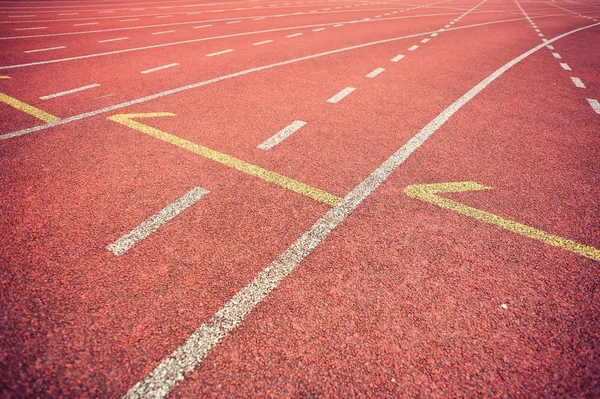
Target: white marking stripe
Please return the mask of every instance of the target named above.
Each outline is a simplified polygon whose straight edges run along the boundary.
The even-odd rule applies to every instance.
[[[256,42],[258,43],[253,43],[254,46],[265,44],[273,42],[273,40],[264,40],[266,41]]]
[[[365,76],[369,78],[373,78],[375,77],[384,71],[386,69],[379,67],[381,68],[377,68],[368,74]]]
[[[157,230],[167,222],[174,218],[187,208],[194,204],[204,196],[210,192],[200,187],[195,187],[187,193],[161,210],[156,214],[147,219],[131,231],[120,238],[113,243],[107,246],[107,249],[117,256],[122,255],[141,241]]]
[[[56,14],[59,16],[66,16],[73,15],[77,15],[80,13],[62,13],[60,14]]]
[[[141,72],[143,74],[145,74],[161,70],[165,69],[179,65],[178,63],[171,63],[173,64],[169,64],[154,68],[146,70]]]
[[[242,22],[241,20],[236,20],[238,21],[234,21],[226,22],[226,24],[234,24]]]
[[[124,22],[137,21],[140,19],[138,18],[132,18],[134,19],[129,19],[119,20],[119,22]]]
[[[558,53],[555,52],[551,54],[555,57],[554,58],[560,59],[562,58],[559,53]]]
[[[397,62],[405,57],[403,56],[405,55],[400,54],[390,60],[393,62]]]
[[[579,88],[586,88],[586,87],[582,81],[579,78],[575,77],[571,77],[571,79],[575,86]]]
[[[592,108],[596,113],[600,114],[600,103],[598,100],[594,99],[588,99],[590,98],[586,99]]]
[[[119,38],[109,39],[98,41],[100,43],[110,42],[124,40],[128,39],[128,37],[123,37]]]
[[[264,150],[268,150],[275,146],[305,125],[306,125],[306,122],[298,120],[296,120],[273,136],[262,143],[257,148]]]
[[[29,28],[17,28],[13,30],[18,31],[22,31],[35,30],[39,30],[48,29],[48,27],[31,27]]]
[[[316,32],[325,30],[327,28],[316,28],[318,29],[313,29],[313,32]]]
[[[409,51],[413,51],[417,49],[419,47],[418,45],[414,45],[409,48],[408,49]]]
[[[338,102],[345,97],[351,93],[355,90],[355,88],[349,87],[347,87],[326,101],[333,104]]]
[[[231,52],[235,51],[232,49],[227,49],[229,50],[224,50],[222,51],[209,54],[205,55],[208,57],[215,56]]]
[[[7,17],[12,18],[30,17],[35,17],[35,15],[12,15]]]
[[[31,50],[23,51],[26,53],[30,53],[48,51],[52,50],[63,49],[67,47],[65,46],[58,46],[60,47],[55,47],[40,49]]]
[[[39,97],[42,100],[46,100],[51,99],[62,96],[74,93],[93,88],[98,87],[101,85],[99,84],[93,84],[85,86],[69,90],[60,92],[55,94]]]
[[[286,38],[290,38],[300,36],[304,34],[302,33],[297,33],[295,34],[287,35]]]
[[[173,15],[164,15],[160,16],[156,16],[156,18],[164,18],[173,17]]]
[[[96,25],[100,23],[97,22],[91,22],[89,23],[85,23],[75,24],[72,26],[81,26]]]
[[[342,24],[337,24],[332,26],[334,28],[342,27],[344,25]]]
[[[551,50],[554,50],[554,47],[551,45],[547,45],[546,47]]]
[[[210,27],[214,25],[209,24],[208,25],[204,25],[198,26],[193,27],[193,29],[196,29]]]
[[[175,30],[168,30],[170,31],[166,31],[154,32],[150,34],[155,35],[170,33],[175,32]]]
[[[426,43],[431,39],[427,38],[424,38],[426,39],[422,39],[421,42],[422,43]]]
[[[479,83],[449,106],[392,155],[346,196],[338,205],[331,209],[274,261],[256,276],[254,280],[238,292],[206,323],[201,325],[181,346],[176,349],[145,377],[131,388],[123,397],[128,399],[149,398],[165,398],[173,388],[198,366],[215,346],[242,322],[250,312],[272,292],[307,256],[311,254],[330,233],[339,225],[370,195],[415,151],[469,101],[505,72],[521,61],[542,48],[544,45],[538,45],[504,65]],[[590,25],[562,34],[552,40],[558,40],[573,33],[598,25]]]
[[[435,37],[439,34],[436,32],[433,33],[429,36],[434,37]]]
[[[565,70],[570,71],[572,70],[568,64],[566,63],[560,63],[561,67]]]

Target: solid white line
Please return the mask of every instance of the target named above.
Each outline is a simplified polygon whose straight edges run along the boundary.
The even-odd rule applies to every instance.
[[[351,87],[346,87],[346,88],[342,90],[326,101],[333,104],[338,102],[345,97],[351,93],[356,89]]]
[[[411,46],[409,49],[408,47],[408,51],[413,51],[417,49],[418,49],[419,46],[418,45],[415,45]]]
[[[26,53],[30,53],[48,51],[52,50],[63,49],[67,47],[65,46],[61,46],[57,47],[54,47],[41,49],[31,50],[23,51]]]
[[[167,31],[163,31],[150,33],[153,35],[157,35],[169,33],[176,32],[176,30],[171,30]]]
[[[35,30],[39,30],[48,29],[48,27],[31,27],[29,28],[16,28],[13,30],[18,31],[22,31]]]
[[[560,63],[561,67],[565,70],[567,71],[571,71],[572,70],[568,64],[566,63]]]
[[[100,86],[100,84],[93,84],[85,86],[69,90],[60,92],[53,94],[45,96],[39,97],[41,100],[47,100],[66,95],[75,93]]]
[[[555,52],[551,54],[555,57],[554,58],[560,59],[562,58],[559,53],[558,53]]]
[[[405,55],[400,54],[395,57],[391,59],[391,62],[397,62],[405,57],[403,56]]]
[[[119,38],[109,39],[98,41],[100,43],[110,42],[124,40],[128,39],[128,37],[121,37]]]
[[[207,24],[209,25],[205,25],[197,26],[193,27],[193,29],[197,29],[209,27],[214,26],[211,24]]]
[[[571,77],[571,79],[575,86],[579,88],[586,88],[586,87],[582,81],[579,78],[575,77]]]
[[[96,22],[92,22],[88,23],[75,24],[72,26],[84,26],[93,25],[97,25],[100,23]]]
[[[253,43],[254,46],[256,46],[269,43],[273,42],[273,40],[264,40],[266,41],[256,42],[258,43]]]
[[[421,42],[422,43],[426,43],[431,39],[427,38],[424,38],[426,39],[422,39]]]
[[[272,148],[280,143],[298,130],[307,123],[303,121],[297,120],[281,130],[273,136],[268,139],[256,147],[263,150],[268,150]]]
[[[143,74],[151,73],[153,72],[169,68],[180,65],[177,63],[171,63],[173,64],[169,64],[154,68],[143,71],[140,72]]]
[[[295,34],[287,35],[286,38],[290,38],[300,36],[304,34],[302,33],[297,33]]]
[[[590,99],[588,98],[586,99],[594,111],[598,114],[600,114],[600,103],[599,101],[595,99]]]
[[[368,78],[373,78],[375,77],[384,71],[386,69],[379,67],[381,68],[377,68],[365,76]]]
[[[207,322],[203,324],[180,346],[164,359],[148,374],[131,388],[123,397],[127,399],[152,398],[165,398],[179,382],[200,365],[213,348],[232,331],[308,256],[370,195],[429,138],[466,104],[490,84],[515,65],[542,48],[544,45],[538,45],[504,65],[479,83],[449,106],[393,154],[321,218],[276,259],[272,262],[247,285],[239,291]],[[565,33],[552,39],[557,40],[584,29],[599,25],[594,24]]]
[[[229,50],[225,50],[218,52],[208,54],[205,56],[210,57],[215,56],[231,52],[235,51],[232,49],[227,49]]]
[[[132,18],[134,19],[129,19],[119,20],[119,22],[124,22],[137,21],[140,19],[138,18]]]
[[[198,201],[204,196],[210,192],[200,187],[195,187],[187,193],[141,223],[130,232],[124,235],[111,244],[105,247],[116,256],[122,255],[165,224]]]

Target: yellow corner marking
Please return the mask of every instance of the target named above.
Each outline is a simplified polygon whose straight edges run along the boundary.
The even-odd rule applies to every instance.
[[[0,76],[0,79],[11,79],[11,77],[9,76]]]
[[[261,179],[278,185],[334,207],[341,201],[341,198],[319,189],[310,186],[300,182],[230,156],[202,146],[143,124],[133,120],[135,118],[144,118],[168,116],[175,116],[175,114],[169,113],[147,113],[143,114],[119,114],[108,117],[108,119],[154,137],[161,140],[192,152]]]
[[[600,250],[593,247],[584,245],[574,241],[550,234],[545,232],[501,217],[454,201],[437,195],[439,193],[472,191],[475,190],[487,190],[492,188],[472,182],[456,182],[452,183],[426,184],[408,186],[404,189],[404,193],[409,196],[419,199],[476,219],[543,242],[578,254],[591,259],[598,261],[600,260]]]
[[[5,103],[17,109],[33,116],[43,121],[48,123],[58,121],[61,119],[37,108],[22,102],[14,98],[0,92],[0,102]]]

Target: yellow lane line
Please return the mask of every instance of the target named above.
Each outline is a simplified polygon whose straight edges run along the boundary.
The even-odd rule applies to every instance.
[[[48,123],[58,121],[61,119],[37,108],[22,102],[14,98],[0,92],[0,102],[5,103],[17,109],[33,116],[43,121]]]
[[[331,206],[337,205],[341,200],[341,198],[322,190],[310,186],[290,178],[286,177],[233,157],[199,145],[143,124],[133,120],[135,118],[146,118],[168,116],[175,116],[175,114],[169,113],[146,113],[144,114],[119,114],[108,117],[108,119],[159,139],[207,158],[261,179],[278,185],[313,199]]]
[[[434,184],[412,185],[408,186],[404,189],[404,193],[408,196],[432,203],[441,207],[452,210],[460,214],[503,228],[510,231],[575,253],[594,260],[600,261],[600,250],[565,238],[559,237],[517,222],[506,219],[501,217],[457,202],[437,195],[438,193],[457,192],[462,192],[476,190],[487,190],[492,188],[472,182],[456,182],[454,183],[444,183]]]

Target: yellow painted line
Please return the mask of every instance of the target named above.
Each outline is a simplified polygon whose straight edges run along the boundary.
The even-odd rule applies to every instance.
[[[437,205],[443,208],[449,209],[466,216],[506,229],[510,231],[575,253],[594,260],[600,261],[600,250],[590,246],[584,245],[574,241],[547,233],[543,231],[501,217],[436,195],[439,193],[472,191],[475,190],[487,190],[492,188],[472,182],[455,182],[453,183],[448,183],[413,185],[408,186],[403,190],[406,195]]]
[[[0,79],[11,79],[11,77],[9,76],[0,76]]]
[[[0,92],[0,101],[9,105],[17,109],[33,116],[43,121],[48,123],[58,121],[61,119],[37,108],[22,102],[14,98]]]
[[[108,117],[108,119],[176,146],[187,150],[240,171],[278,185],[323,203],[333,206],[337,205],[341,200],[341,198],[329,193],[260,167],[243,161],[233,157],[199,145],[143,124],[133,120],[135,118],[146,118],[168,116],[175,116],[175,114],[169,113],[146,113],[144,114],[119,114]]]

